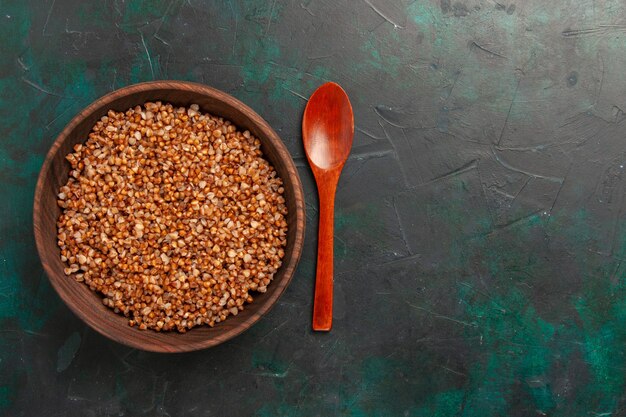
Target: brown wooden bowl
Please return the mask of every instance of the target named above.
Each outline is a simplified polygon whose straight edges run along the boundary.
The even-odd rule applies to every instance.
[[[302,186],[294,163],[288,151],[274,130],[253,110],[228,94],[200,84],[176,81],[156,81],[129,86],[115,91],[97,100],[77,115],[58,136],[47,155],[40,172],[35,192],[34,207],[34,230],[37,248],[44,268],[54,288],[71,310],[96,331],[118,342],[132,347],[154,352],[186,352],[214,346],[232,338],[249,328],[271,309],[292,279],[302,251],[305,226],[305,212]],[[205,112],[228,119],[241,129],[247,129],[261,141],[264,154],[274,167],[284,182],[285,198],[288,208],[288,228],[287,245],[282,265],[265,293],[256,295],[254,301],[236,316],[231,317],[212,328],[208,326],[199,326],[183,334],[171,332],[142,331],[128,325],[128,319],[103,305],[99,294],[64,274],[57,239],[56,222],[61,212],[57,204],[57,194],[68,178],[70,166],[65,157],[72,149],[75,144],[84,142],[95,123],[110,110],[123,111],[146,102],[159,100],[186,107],[195,102]]]

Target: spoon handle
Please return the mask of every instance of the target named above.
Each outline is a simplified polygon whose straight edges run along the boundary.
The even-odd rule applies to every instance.
[[[333,178],[335,175],[330,175],[329,181],[318,181],[319,207],[319,217],[318,250],[313,315],[312,326],[314,331],[330,331],[332,325],[333,291],[334,221],[334,207],[337,179]]]

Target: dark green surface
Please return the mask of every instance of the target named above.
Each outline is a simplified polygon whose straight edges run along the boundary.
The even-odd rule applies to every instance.
[[[626,230],[624,110],[626,106],[626,5],[621,1],[414,1],[400,0],[306,1],[93,1],[61,0],[24,2],[0,0],[0,214],[0,409],[10,416],[277,416],[626,416]],[[53,292],[39,264],[32,236],[32,200],[36,177],[48,147],[66,123],[85,105],[117,87],[152,79],[190,79],[225,90],[252,106],[278,131],[300,168],[307,200],[308,229],[305,250],[295,279],[276,307],[259,324],[235,340],[207,351],[171,356],[134,351],[101,337],[76,319]],[[313,334],[310,328],[317,214],[315,187],[303,156],[299,124],[306,99],[319,84],[330,80],[339,82],[352,98],[357,128],[352,156],[342,176],[337,201],[335,323],[331,334]]]

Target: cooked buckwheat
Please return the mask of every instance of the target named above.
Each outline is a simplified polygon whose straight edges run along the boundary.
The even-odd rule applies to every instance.
[[[67,158],[71,166],[69,179],[58,195],[58,204],[63,210],[58,222],[58,242],[66,273],[103,295],[102,303],[129,318],[129,325],[144,329],[185,331],[197,325],[207,324],[211,326],[243,310],[245,303],[253,302],[251,292],[265,292],[284,257],[287,227],[282,181],[262,154],[259,141],[247,131],[241,132],[228,121],[200,112],[197,104],[185,108],[159,102],[150,102],[123,112],[110,111],[97,122],[85,143],[76,145]]]

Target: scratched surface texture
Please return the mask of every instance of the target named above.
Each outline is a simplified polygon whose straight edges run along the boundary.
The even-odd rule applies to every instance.
[[[0,353],[0,413],[10,416],[477,416],[626,416],[626,192],[624,168],[626,161],[626,5],[620,0],[517,1],[427,0],[109,1],[85,2],[77,0],[0,1],[0,9]],[[72,116],[97,97],[127,84],[154,79],[183,79],[205,83],[232,94],[252,106],[279,132],[299,167],[307,200],[308,231],[303,257],[293,282],[272,312],[242,336],[211,350],[170,356],[145,353],[113,343],[86,327],[59,301],[39,265],[32,236],[31,207],[36,176],[49,145]],[[317,194],[302,152],[300,122],[306,99],[322,81],[339,81],[352,98],[357,127],[353,151],[344,171],[337,196],[335,319],[331,334],[315,334],[309,331],[316,246]]]

